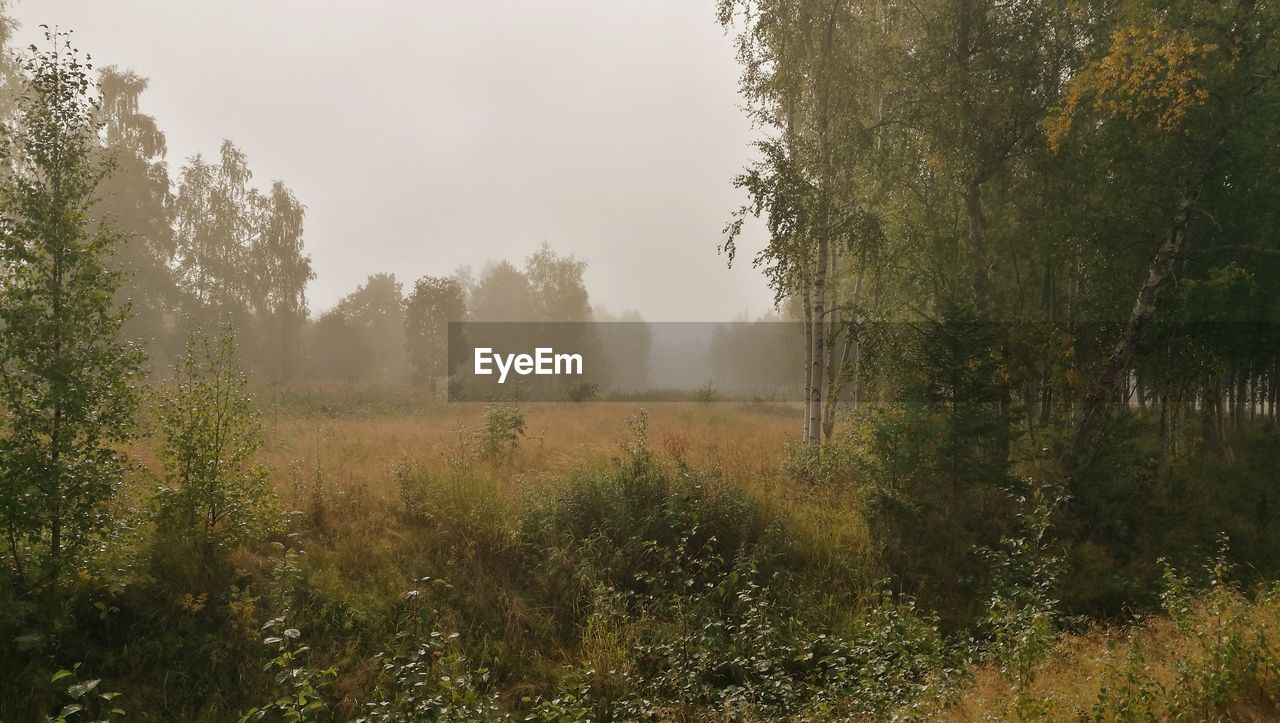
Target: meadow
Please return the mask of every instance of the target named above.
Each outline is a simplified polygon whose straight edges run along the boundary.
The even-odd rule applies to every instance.
[[[22,721],[75,704],[98,720],[118,709],[139,720],[851,720],[907,719],[1142,720],[1266,720],[1278,712],[1280,599],[1267,584],[1244,583],[1225,550],[1205,554],[1203,569],[1164,569],[1158,604],[1110,618],[1065,615],[1059,594],[1072,578],[1008,575],[985,616],[960,627],[942,610],[920,604],[895,581],[854,446],[861,435],[854,419],[824,466],[796,454],[798,408],[762,403],[449,404],[407,389],[315,385],[257,391],[258,421],[266,441],[254,461],[266,471],[285,522],[266,538],[234,546],[207,547],[196,536],[167,534],[153,522],[155,486],[164,475],[147,437],[132,444],[129,483],[114,512],[120,524],[56,611],[33,611],[22,601],[2,621],[23,656],[7,661],[1,718]],[[1036,557],[984,557],[993,568],[1020,567]]]

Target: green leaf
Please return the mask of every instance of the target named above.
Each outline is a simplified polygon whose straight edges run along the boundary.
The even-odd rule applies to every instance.
[[[66,677],[74,675],[70,670],[62,669],[55,673],[52,677],[50,682],[56,682]]]
[[[67,694],[74,698],[79,698],[94,689],[100,682],[100,678],[73,684],[68,687]]]
[[[59,713],[59,718],[65,718],[78,712],[85,710],[83,706],[77,703],[72,703],[65,706]]]

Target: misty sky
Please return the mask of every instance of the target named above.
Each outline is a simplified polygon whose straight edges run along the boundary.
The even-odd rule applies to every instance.
[[[654,320],[728,320],[745,311],[757,316],[772,304],[762,276],[742,261],[731,271],[716,251],[721,229],[744,197],[730,182],[744,164],[754,132],[738,106],[736,65],[731,41],[715,22],[713,0],[412,0],[348,3],[308,0],[168,2],[157,0],[19,0],[10,11],[21,24],[17,39],[22,47],[40,38],[39,23],[73,29],[76,45],[93,55],[95,65],[120,65],[151,78],[143,103],[167,134],[173,173],[195,152],[215,157],[220,140],[228,137],[248,154],[257,186],[282,178],[307,206],[306,242],[317,276],[308,291],[313,311],[326,309],[373,272],[392,271],[404,282],[503,257],[519,262],[542,242],[590,260],[587,281],[593,303],[615,312],[632,307]],[[761,231],[750,231],[741,259],[748,259],[761,242]]]

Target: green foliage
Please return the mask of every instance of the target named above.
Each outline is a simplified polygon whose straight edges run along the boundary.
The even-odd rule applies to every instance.
[[[275,653],[263,670],[275,671],[273,677],[280,693],[273,701],[263,706],[249,709],[239,719],[239,723],[263,720],[269,713],[283,721],[296,722],[319,720],[326,707],[324,692],[336,676],[335,668],[315,669],[307,664],[310,647],[299,643],[301,635],[296,628],[286,627],[285,616],[270,619],[262,629],[271,632],[262,642]]]
[[[137,401],[135,387],[141,355],[120,341],[120,331],[127,313],[112,304],[122,278],[105,265],[118,240],[104,225],[91,229],[88,217],[99,182],[111,169],[100,160],[95,115],[99,106],[91,94],[88,65],[70,45],[67,35],[49,34],[49,51],[35,52],[23,62],[27,89],[14,118],[7,124],[1,158],[9,170],[0,186],[0,326],[0,418],[4,419],[0,432],[0,522],[5,528],[7,571],[17,579],[50,580],[89,551],[106,521],[107,504],[115,495],[124,471],[117,446],[128,438]]]
[[[833,436],[820,446],[801,442],[794,442],[787,445],[781,464],[782,471],[789,480],[809,487],[820,488],[847,488],[866,476],[872,468],[867,452],[869,448],[867,436],[868,427],[861,415],[848,415],[849,423],[841,425]]]
[[[426,276],[418,280],[405,302],[405,325],[406,344],[414,380],[421,383],[441,377],[446,377],[453,371],[447,368],[448,352],[448,323],[462,321],[465,313],[465,292],[458,279]]]
[[[64,703],[56,716],[46,719],[52,723],[104,723],[113,719],[125,717],[125,711],[113,702],[121,693],[101,690],[101,679],[81,680],[79,676],[81,664],[76,663],[71,670],[61,669],[52,676],[50,683],[61,685]]]
[[[342,299],[335,308],[324,316],[314,329],[312,362],[316,369],[331,378],[389,383],[398,383],[404,381],[408,362],[406,346],[406,309],[402,285],[391,272],[370,275],[365,283]]]
[[[943,611],[948,625],[967,625],[981,617],[977,604],[986,570],[974,550],[995,547],[1014,519],[1011,497],[1022,485],[1009,475],[1009,417],[1001,402],[999,343],[998,329],[977,319],[971,306],[955,303],[940,319],[901,327],[895,361],[881,361],[902,387],[895,404],[876,406],[864,419],[868,429],[855,438],[863,447],[849,456],[865,470],[867,485],[864,496],[868,518],[889,570],[929,608]]]
[[[1239,459],[1235,464],[1224,464],[1209,442],[1197,433],[1183,437],[1182,459],[1162,462],[1160,431],[1156,424],[1138,414],[1116,414],[1106,423],[1094,454],[1075,476],[1075,490],[1059,517],[1056,536],[1066,543],[1067,564],[1061,588],[1064,605],[1075,612],[1092,616],[1114,616],[1133,609],[1158,609],[1162,587],[1160,559],[1167,565],[1189,571],[1216,548],[1219,533],[1225,532],[1235,541],[1230,552],[1246,585],[1276,578],[1280,561],[1280,529],[1274,523],[1272,470],[1280,460],[1280,430],[1262,425],[1231,434],[1229,440]]]
[[[143,113],[141,98],[148,86],[147,77],[115,67],[100,68],[97,80],[102,96],[99,118],[103,124],[104,145],[114,161],[114,171],[101,182],[99,204],[92,210],[94,217],[110,220],[123,237],[112,255],[111,264],[125,274],[115,297],[121,306],[129,303],[132,313],[121,331],[125,337],[144,345],[152,359],[167,359],[178,351],[174,331],[165,316],[176,311],[181,292],[169,267],[175,253],[170,179],[165,158],[166,139],[155,118]]]
[[[478,434],[478,446],[481,457],[491,460],[508,458],[513,455],[526,431],[525,417],[517,406],[493,403],[486,408],[483,427]]]
[[[470,721],[495,719],[499,709],[497,695],[491,688],[489,672],[484,669],[474,669],[459,649],[457,632],[446,634],[437,629],[437,612],[429,606],[429,596],[436,590],[449,587],[444,581],[423,578],[419,587],[406,593],[404,609],[399,615],[392,649],[374,656],[381,662],[382,674],[376,701],[366,705],[366,714],[359,719],[371,723],[429,721]]]
[[[694,393],[694,400],[703,404],[715,402],[717,398],[717,393],[711,381],[710,380],[703,385],[697,388]]]
[[[252,457],[262,447],[261,431],[252,396],[246,391],[246,379],[234,363],[235,337],[228,328],[216,342],[197,334],[189,340],[187,351],[178,361],[170,393],[160,403],[159,418],[161,437],[159,452],[169,486],[162,488],[157,498],[157,518],[163,531],[183,533],[197,532],[207,544],[231,545],[259,538],[279,529],[282,521],[265,468],[252,466]]]
[[[564,720],[777,719],[822,720],[837,716],[883,718],[895,712],[939,703],[957,680],[958,652],[939,635],[935,621],[919,615],[909,601],[898,605],[887,596],[874,600],[847,637],[832,634],[791,612],[786,585],[777,575],[767,580],[749,559],[734,568],[721,570],[705,582],[645,593],[597,591],[625,611],[624,616],[647,623],[610,670],[586,669],[570,675],[578,684],[534,702],[528,720]]]
[[[275,382],[293,377],[299,369],[302,328],[308,313],[304,287],[314,276],[302,239],[305,209],[284,183],[277,181],[266,192],[250,185],[252,174],[246,154],[229,140],[223,140],[215,163],[196,154],[181,168],[172,205],[174,217],[174,275],[183,295],[180,304],[185,316],[181,331],[209,333],[229,320],[245,338],[244,353]]]
[[[1165,596],[1177,631],[1186,639],[1174,663],[1171,681],[1162,681],[1151,674],[1150,651],[1134,636],[1120,668],[1111,675],[1119,680],[1101,688],[1092,709],[1092,720],[1163,720],[1180,721],[1231,720],[1246,717],[1266,720],[1280,713],[1280,689],[1276,688],[1280,669],[1280,650],[1276,646],[1273,616],[1277,613],[1275,587],[1268,588],[1256,601],[1251,601],[1229,580],[1234,569],[1227,561],[1227,539],[1221,538],[1219,550],[1209,561],[1199,585],[1166,566],[1166,578],[1170,584]]]
[[[1063,500],[1054,496],[1054,491],[1030,481],[1031,498],[1018,501],[1028,508],[1020,513],[1017,535],[1002,538],[1000,547],[985,554],[993,569],[993,591],[989,602],[985,622],[991,636],[990,653],[1003,674],[1012,682],[1019,694],[1018,700],[1019,714],[1026,715],[1033,709],[1035,702],[1022,696],[1033,680],[1034,669],[1044,660],[1056,639],[1060,604],[1055,591],[1061,572],[1062,560],[1051,553],[1049,533],[1053,515]]]
[[[522,537],[531,549],[558,549],[569,555],[591,612],[584,626],[584,654],[594,667],[577,667],[565,675],[569,685],[532,701],[528,720],[656,720],[736,717],[824,719],[836,714],[878,716],[923,700],[935,701],[953,681],[959,654],[938,632],[936,621],[917,613],[912,602],[876,597],[845,635],[834,634],[783,569],[781,533],[765,524],[764,512],[749,499],[682,465],[673,472],[659,465],[646,446],[644,416],[631,420],[635,436],[612,473],[577,476],[554,498],[537,503],[522,519]]]
[[[599,397],[599,385],[594,383],[582,383],[569,388],[566,395],[567,401],[578,403],[594,401]]]

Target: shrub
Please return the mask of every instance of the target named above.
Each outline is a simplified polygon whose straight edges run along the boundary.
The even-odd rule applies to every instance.
[[[526,426],[524,415],[518,407],[499,404],[491,404],[487,407],[484,417],[484,425],[479,434],[479,452],[483,458],[491,460],[510,457],[518,447],[519,441],[525,434]]]
[[[1020,717],[1036,717],[1044,703],[1026,695],[1036,668],[1048,654],[1057,637],[1056,624],[1060,613],[1056,590],[1062,566],[1061,559],[1050,551],[1049,529],[1052,517],[1062,500],[1049,488],[1031,483],[1031,500],[1018,500],[1026,509],[1019,514],[1017,533],[1003,538],[998,549],[982,551],[992,566],[993,591],[989,599],[985,625],[991,636],[988,652],[1006,677],[1013,683],[1017,696],[1015,706]]]
[[[270,713],[286,721],[296,722],[317,720],[319,715],[326,707],[323,697],[323,692],[336,676],[335,668],[315,669],[306,663],[310,647],[298,643],[302,633],[294,628],[286,627],[285,616],[270,619],[262,628],[271,633],[262,642],[275,652],[265,669],[275,671],[274,680],[280,692],[274,700],[264,706],[251,708],[239,718],[239,723],[262,720]]]
[[[597,400],[599,396],[599,385],[592,383],[583,383],[570,387],[566,393],[566,399],[571,402],[579,403]]]
[[[251,395],[246,391],[246,380],[234,363],[235,339],[229,329],[214,343],[199,334],[189,340],[186,352],[178,361],[171,391],[160,403],[161,442],[158,450],[169,485],[160,490],[157,515],[161,530],[200,533],[206,545],[216,543],[235,544],[276,531],[283,522],[264,468],[249,464],[261,445],[261,431]]]
[[[371,723],[381,723],[425,721],[465,721],[496,719],[499,705],[496,694],[491,691],[488,671],[482,668],[474,669],[459,649],[457,632],[446,634],[437,627],[438,613],[429,604],[430,589],[449,586],[444,581],[422,578],[422,586],[406,593],[402,611],[398,614],[397,631],[390,652],[381,652],[375,658],[381,663],[382,673],[375,701],[367,704],[365,716],[359,720]]]

